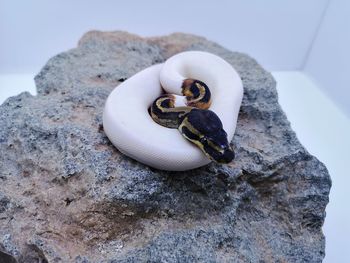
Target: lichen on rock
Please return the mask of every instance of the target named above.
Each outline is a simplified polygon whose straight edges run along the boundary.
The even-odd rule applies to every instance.
[[[179,33],[163,37],[143,38],[124,32],[103,32],[93,31],[83,35],[78,47],[51,58],[35,78],[38,96],[24,93],[6,100],[0,107],[0,259],[16,262],[226,262],[321,262],[324,256],[325,241],[322,230],[331,182],[326,167],[306,151],[297,138],[279,104],[274,78],[249,56],[228,50],[201,37]],[[201,168],[184,172],[165,172],[148,167],[121,154],[110,142],[104,133],[102,123],[102,113],[105,100],[115,86],[139,71],[153,64],[162,62],[172,55],[185,50],[203,50],[219,55],[233,65],[243,80],[244,96],[233,143],[236,150],[236,160],[228,165],[210,164]]]

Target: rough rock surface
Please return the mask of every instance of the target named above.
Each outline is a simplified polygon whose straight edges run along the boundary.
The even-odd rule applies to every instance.
[[[143,38],[123,32],[93,32],[84,35],[76,48],[51,58],[35,79],[38,92],[37,96],[23,93],[4,102],[0,109],[0,262],[240,262],[321,262],[324,256],[325,239],[322,230],[331,182],[326,167],[306,151],[299,142],[279,104],[274,79],[249,56],[229,51],[218,45],[203,38],[179,33],[163,37]],[[233,143],[236,150],[236,160],[229,165],[211,164],[201,168],[185,172],[166,172],[152,169],[125,156],[113,147],[104,133],[101,118],[105,100],[115,86],[141,69],[163,61],[173,54],[185,50],[205,50],[222,56],[237,69],[244,83],[244,98]]]

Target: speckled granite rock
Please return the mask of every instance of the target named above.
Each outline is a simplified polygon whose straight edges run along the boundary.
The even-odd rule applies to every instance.
[[[324,165],[304,149],[297,139],[279,105],[274,78],[247,55],[229,51],[214,43],[193,35],[179,34],[156,38],[143,38],[123,32],[95,32],[85,34],[76,48],[51,58],[35,79],[39,96],[23,93],[6,101],[0,109],[0,262],[131,262],[321,262],[324,256],[325,239],[321,231],[331,183],[329,175]],[[203,50],[218,54],[234,66],[243,80],[245,93],[234,140],[236,159],[234,163],[224,166],[213,164],[187,172],[167,172],[155,170],[124,156],[113,147],[103,132],[102,113],[105,99],[114,87],[143,68],[162,61],[174,54],[186,50]]]

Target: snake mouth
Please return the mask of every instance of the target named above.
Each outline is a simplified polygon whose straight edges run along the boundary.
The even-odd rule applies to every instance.
[[[210,143],[202,143],[203,147],[201,147],[202,151],[205,153],[208,158],[218,163],[225,164],[229,163],[235,158],[235,154],[232,148],[229,146],[228,145],[224,147],[220,148],[211,146]]]
[[[225,150],[223,154],[216,160],[219,163],[226,164],[231,162],[235,157],[235,154],[233,150],[232,149],[228,149],[226,150]]]

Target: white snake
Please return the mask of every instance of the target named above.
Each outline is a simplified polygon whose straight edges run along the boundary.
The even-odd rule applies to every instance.
[[[158,169],[174,171],[182,171],[196,168],[207,164],[211,162],[200,149],[182,137],[178,130],[166,128],[154,122],[148,112],[149,107],[155,99],[163,93],[162,87],[168,93],[181,95],[181,87],[184,79],[191,78],[201,80],[210,87],[212,102],[209,109],[217,114],[221,121],[229,142],[232,140],[235,131],[239,110],[243,95],[243,88],[241,79],[233,67],[223,59],[210,53],[199,51],[187,51],[172,56],[164,63],[151,66],[136,74],[122,83],[113,90],[107,99],[103,115],[103,125],[105,133],[113,144],[124,154],[138,161]]]

